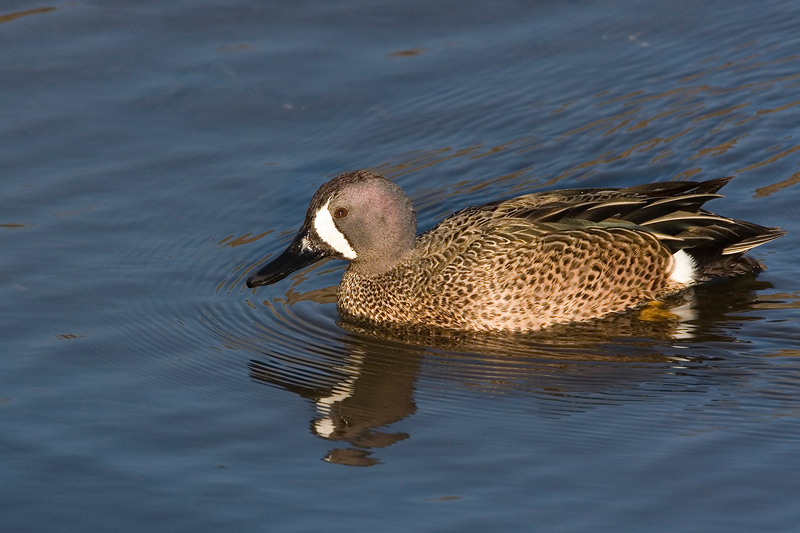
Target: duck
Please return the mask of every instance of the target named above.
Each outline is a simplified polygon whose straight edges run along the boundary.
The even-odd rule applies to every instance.
[[[591,320],[661,300],[697,284],[717,279],[759,273],[765,266],[744,253],[785,234],[781,228],[763,226],[718,215],[702,208],[733,177],[723,177],[704,181],[660,182],[623,188],[580,188],[539,192],[473,206],[455,212],[424,233],[417,235],[417,215],[411,202],[399,186],[387,178],[365,169],[340,175],[323,184],[313,196],[302,225],[284,252],[251,274],[245,284],[250,288],[274,284],[291,274],[328,257],[350,261],[337,290],[337,310],[342,319],[371,326],[517,332],[536,331],[557,324]]]

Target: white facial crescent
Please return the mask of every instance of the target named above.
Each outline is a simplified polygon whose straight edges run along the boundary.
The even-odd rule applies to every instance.
[[[314,229],[319,237],[330,246],[345,257],[351,260],[355,259],[357,255],[345,237],[337,228],[328,210],[329,205],[331,200],[330,199],[315,213],[313,224]]]

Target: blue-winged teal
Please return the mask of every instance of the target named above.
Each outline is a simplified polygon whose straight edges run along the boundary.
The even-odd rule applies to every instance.
[[[323,185],[313,197],[304,223],[286,251],[247,279],[247,287],[271,284],[327,256],[351,261],[338,288],[338,311],[344,318],[379,325],[431,326],[469,330],[535,330],[556,323],[591,319],[656,300],[692,285],[715,278],[758,272],[762,265],[742,254],[785,233],[780,229],[729,219],[700,208],[732,178],[721,178],[703,182],[662,182],[621,189],[573,189],[531,194],[459,210],[424,234],[416,236],[416,216],[411,202],[395,183],[365,170],[341,175]]]

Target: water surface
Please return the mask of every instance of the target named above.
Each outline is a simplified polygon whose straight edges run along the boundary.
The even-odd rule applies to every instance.
[[[44,4],[18,0],[0,7],[0,160],[2,164],[0,216],[0,454],[2,530],[294,531],[339,530],[424,531],[586,531],[795,531],[800,518],[796,495],[800,486],[800,285],[796,273],[800,168],[800,7],[794,2],[511,2],[493,6],[457,2],[191,2],[97,1]],[[315,188],[338,173],[367,167],[393,178],[412,197],[422,231],[460,207],[534,191],[573,187],[622,187],[653,181],[737,176],[708,207],[727,216],[785,228],[790,234],[753,251],[769,268],[760,275],[696,288],[657,307],[529,336],[389,335],[343,323],[336,314],[334,289],[346,265],[330,260],[256,292],[243,287],[247,272],[283,249],[298,228]]]

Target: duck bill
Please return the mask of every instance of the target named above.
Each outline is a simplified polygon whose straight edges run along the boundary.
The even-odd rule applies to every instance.
[[[314,250],[302,245],[304,240],[299,235],[295,239],[285,251],[271,262],[261,268],[249,277],[246,283],[247,287],[252,288],[259,286],[273,284],[283,279],[292,273],[296,271],[311,265],[320,260],[326,255],[324,251]]]

